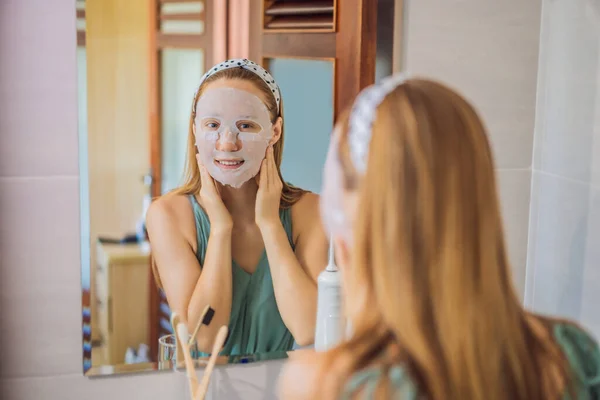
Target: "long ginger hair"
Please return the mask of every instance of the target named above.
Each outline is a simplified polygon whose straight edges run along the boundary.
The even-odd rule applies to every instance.
[[[354,373],[369,367],[380,368],[383,373],[378,389],[382,399],[393,392],[386,374],[392,366],[402,365],[425,399],[507,399],[522,400],[553,399],[561,396],[571,380],[567,362],[554,341],[540,339],[529,322],[533,317],[548,329],[550,322],[526,313],[514,290],[505,243],[492,154],[483,124],[474,109],[460,96],[445,86],[428,80],[410,79],[390,93],[377,109],[370,144],[367,169],[363,177],[357,174],[348,155],[347,116],[341,120],[340,157],[344,190],[358,195],[358,202],[350,264],[343,271],[345,290],[358,306],[349,317],[354,333],[346,342],[326,353],[321,366],[326,377],[318,389],[321,399],[337,398]]]

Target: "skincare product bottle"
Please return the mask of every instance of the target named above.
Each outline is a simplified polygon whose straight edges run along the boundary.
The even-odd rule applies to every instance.
[[[340,273],[335,263],[333,245],[333,241],[330,239],[329,260],[327,267],[319,274],[318,281],[318,293],[317,316],[315,338],[315,351],[325,351],[337,345],[343,339],[343,328],[341,310],[341,284]]]

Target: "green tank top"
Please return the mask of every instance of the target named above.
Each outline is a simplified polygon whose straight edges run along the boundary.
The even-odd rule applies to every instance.
[[[568,400],[600,399],[600,350],[595,340],[579,328],[569,324],[555,324],[553,331],[554,337],[569,361],[575,382],[577,397],[572,399],[567,392],[562,398]],[[371,368],[356,373],[350,380],[344,389],[342,399],[351,399],[352,395],[360,388],[364,391],[363,399],[374,399],[377,385],[381,377],[381,369]],[[418,389],[401,365],[390,369],[388,375],[389,381],[393,387],[394,399],[412,400],[420,398]]]
[[[266,252],[264,251],[253,274],[249,274],[233,261],[232,266],[232,301],[229,327],[229,335],[224,347],[220,354],[225,355],[245,355],[249,354],[292,350],[294,343],[294,338],[283,322],[276,303],[272,278]],[[201,266],[204,262],[210,230],[210,223],[207,215],[193,195],[189,195],[195,218],[197,245],[196,256]],[[280,218],[287,235],[290,244],[294,250],[292,231],[291,209],[280,209]],[[201,357],[209,354],[200,353]]]

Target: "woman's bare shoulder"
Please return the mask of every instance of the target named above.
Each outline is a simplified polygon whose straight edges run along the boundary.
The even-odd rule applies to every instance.
[[[168,218],[170,220],[180,214],[182,208],[186,199],[183,195],[167,194],[154,199],[150,205],[146,214],[147,222]]]
[[[320,219],[319,205],[320,197],[318,194],[311,192],[305,192],[302,196],[291,208],[291,212],[292,222],[295,224],[311,223]]]
[[[312,350],[298,350],[290,353],[289,360],[284,367],[279,379],[279,392],[282,399],[290,400],[311,399],[318,398],[315,388],[318,387],[318,383],[320,378],[320,372],[324,361],[324,357],[322,353],[318,353]]]
[[[166,232],[174,229],[180,232],[185,236],[189,236],[190,229],[194,229],[194,220],[192,207],[188,196],[177,194],[166,194],[154,200],[148,209],[146,216],[146,226],[151,235],[153,230]]]

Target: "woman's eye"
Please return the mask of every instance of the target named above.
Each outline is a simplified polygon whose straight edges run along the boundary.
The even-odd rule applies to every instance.
[[[238,124],[238,129],[242,130],[246,130],[246,131],[250,130],[251,131],[258,130],[258,126],[256,124],[248,122],[242,122]]]
[[[209,122],[204,125],[209,128],[214,129],[218,128],[218,124],[215,122]]]

